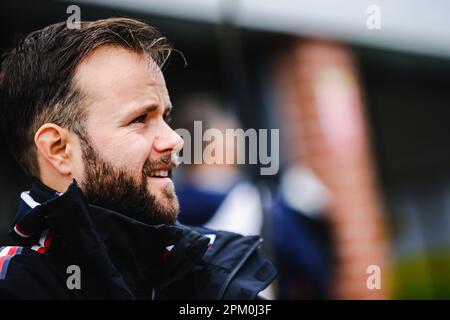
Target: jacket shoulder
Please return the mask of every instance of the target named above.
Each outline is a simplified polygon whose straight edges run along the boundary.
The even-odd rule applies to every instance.
[[[49,257],[33,250],[28,247],[12,246],[4,246],[0,248],[0,299],[49,299],[57,297],[57,292],[63,290],[57,290],[61,285],[56,276],[49,266]]]

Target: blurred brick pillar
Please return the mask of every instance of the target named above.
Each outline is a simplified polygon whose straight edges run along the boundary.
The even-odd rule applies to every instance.
[[[389,248],[384,229],[383,214],[377,185],[364,112],[364,104],[354,59],[350,49],[342,45],[319,41],[299,41],[282,56],[275,70],[279,96],[282,128],[280,131],[287,154],[287,160],[290,165],[300,164],[309,168],[320,178],[333,194],[333,200],[328,213],[332,225],[337,252],[337,268],[335,272],[334,299],[389,299]],[[381,289],[367,289],[367,269],[368,265],[378,265],[381,269]]]

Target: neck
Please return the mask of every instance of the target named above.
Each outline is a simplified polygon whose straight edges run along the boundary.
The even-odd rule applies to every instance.
[[[39,178],[38,179],[46,186],[50,188],[55,191],[62,193],[66,191],[71,183],[73,179],[71,175],[62,175],[58,173],[53,170],[41,170],[41,173]]]

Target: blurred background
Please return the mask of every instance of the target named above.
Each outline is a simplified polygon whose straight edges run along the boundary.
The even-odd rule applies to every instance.
[[[264,249],[273,259],[279,271],[279,280],[268,291],[266,296],[281,299],[429,299],[450,298],[450,89],[450,2],[442,0],[429,2],[399,0],[395,1],[255,0],[101,0],[70,1],[2,0],[0,4],[0,50],[11,47],[16,39],[52,23],[67,20],[66,8],[73,3],[80,7],[82,21],[121,16],[141,19],[163,32],[183,55],[174,53],[165,69],[166,81],[174,106],[173,127],[192,130],[193,120],[203,120],[203,128],[280,129],[280,172],[271,176],[260,175],[259,165],[183,165],[175,178],[181,204],[180,220],[186,224],[203,225],[249,234],[259,233],[265,238]],[[20,192],[28,188],[30,182],[2,146],[0,154],[0,241],[9,243],[7,232],[16,210]]]

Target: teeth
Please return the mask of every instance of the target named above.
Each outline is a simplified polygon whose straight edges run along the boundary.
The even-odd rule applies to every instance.
[[[156,171],[151,174],[151,176],[162,177],[167,177],[168,175],[168,171],[160,170],[161,171]]]

